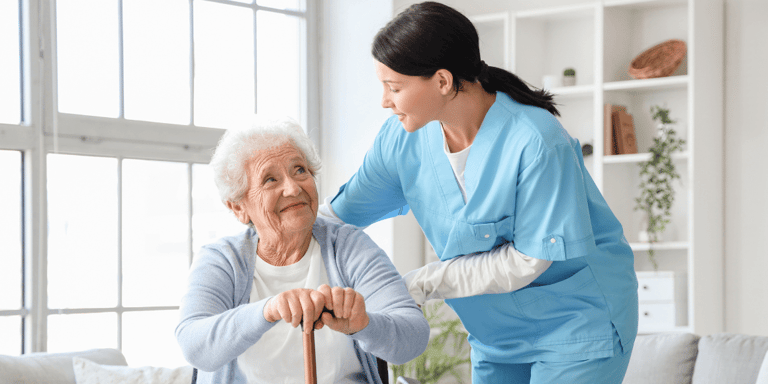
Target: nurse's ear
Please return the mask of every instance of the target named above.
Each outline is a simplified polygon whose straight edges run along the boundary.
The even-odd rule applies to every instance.
[[[443,69],[437,70],[432,79],[435,81],[437,86],[440,93],[445,96],[454,93],[453,84],[453,76],[449,70]]]

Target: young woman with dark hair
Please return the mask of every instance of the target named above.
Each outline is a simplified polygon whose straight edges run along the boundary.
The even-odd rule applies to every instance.
[[[558,112],[550,93],[530,87],[513,73],[486,64],[480,57],[477,31],[462,13],[437,2],[414,4],[394,18],[376,36],[372,48],[377,76],[385,88],[381,104],[395,113],[384,124],[358,172],[321,209],[322,215],[335,216],[347,223],[362,226],[411,210],[441,260],[405,275],[409,291],[419,304],[428,299],[444,299],[464,322],[472,349],[472,377],[474,383],[622,383],[637,331],[638,307],[634,258],[619,223],[586,170],[579,145],[557,121]]]

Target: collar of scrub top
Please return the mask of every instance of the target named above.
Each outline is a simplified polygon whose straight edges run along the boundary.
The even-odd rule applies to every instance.
[[[492,147],[510,116],[509,110],[503,105],[509,97],[501,92],[497,92],[496,100],[487,113],[472,144],[465,169],[470,170],[464,174],[468,205],[472,196],[477,189],[483,165],[490,161],[497,161],[488,158]],[[440,193],[446,206],[453,214],[457,214],[466,207],[450,163],[444,152],[444,140],[440,122],[434,121],[426,126],[427,147],[434,164],[437,178],[439,182]]]

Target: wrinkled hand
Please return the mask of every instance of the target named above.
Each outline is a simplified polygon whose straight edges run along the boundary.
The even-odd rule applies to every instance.
[[[331,287],[325,284],[319,287],[317,291],[324,295],[325,307],[332,311],[333,315],[329,313],[323,313],[319,322],[321,325],[326,325],[333,330],[346,334],[353,334],[362,330],[368,325],[369,321],[363,296],[351,288]]]
[[[309,319],[309,323],[314,323],[320,316],[326,303],[325,295],[318,291],[309,289],[298,288],[282,292],[268,301],[264,307],[263,312],[265,319],[270,322],[275,322],[282,319],[295,328],[301,323],[302,319]],[[321,322],[315,325],[315,329],[323,328]],[[304,331],[308,333],[312,327],[304,327]]]

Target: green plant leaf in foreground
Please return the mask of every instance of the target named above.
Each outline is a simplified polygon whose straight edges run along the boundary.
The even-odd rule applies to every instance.
[[[460,319],[442,320],[439,314],[439,309],[445,304],[441,300],[437,302],[423,306],[422,309],[431,329],[437,329],[441,332],[431,338],[424,353],[410,362],[400,365],[389,365],[392,369],[392,374],[395,379],[400,376],[415,378],[422,384],[436,384],[445,374],[451,374],[459,383],[463,383],[462,377],[457,368],[470,363],[469,353],[470,349],[467,339],[468,334],[462,330]]]

